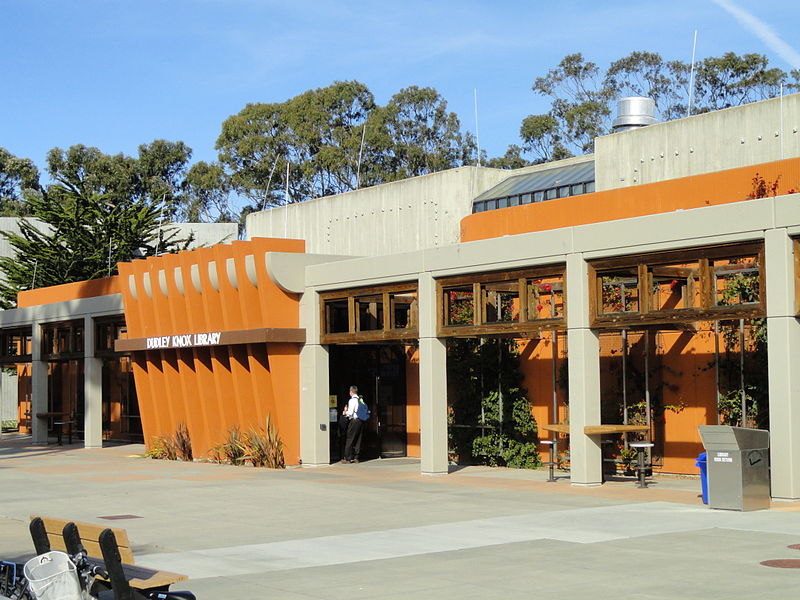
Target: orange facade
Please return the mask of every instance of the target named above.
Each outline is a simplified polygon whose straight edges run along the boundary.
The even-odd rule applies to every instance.
[[[147,442],[153,435],[173,435],[181,423],[186,423],[191,437],[195,456],[201,457],[223,442],[230,428],[237,425],[244,431],[264,426],[268,415],[273,419],[282,437],[286,464],[299,464],[299,343],[273,342],[134,350],[132,358],[143,428]],[[239,242],[119,264],[120,279],[129,339],[272,328],[297,329],[299,322],[299,296],[282,291],[270,278],[265,261],[266,252],[304,252],[304,241],[257,238],[248,242]]]
[[[730,203],[745,200],[753,193],[754,177],[759,176],[768,184],[778,181],[774,191],[767,189],[769,195],[784,194],[800,190],[800,159],[796,158],[688,177],[551,200],[543,202],[472,214],[461,220],[461,241],[465,242],[616,220],[661,213]]]
[[[754,180],[757,175],[766,182],[769,195],[793,193],[800,189],[800,159],[792,159],[690,177],[472,214],[461,221],[462,241],[471,241],[601,222],[747,200],[752,197]],[[650,347],[651,369],[658,372],[660,378],[649,385],[658,390],[659,411],[653,415],[653,437],[656,453],[664,457],[660,467],[666,472],[695,473],[694,459],[703,449],[697,429],[698,425],[717,424],[716,404],[717,384],[714,368],[716,339],[710,322],[696,332],[658,331]],[[533,413],[538,423],[568,422],[567,391],[557,386],[559,397],[559,413],[555,422],[552,407],[552,347],[548,333],[542,339],[521,343],[521,368],[533,407]],[[621,367],[619,342],[601,337],[601,400],[605,411],[619,411]],[[629,390],[631,403],[642,402],[643,395],[641,390]],[[566,344],[559,341],[560,360],[567,356]],[[618,422],[619,415],[611,415],[606,422]]]

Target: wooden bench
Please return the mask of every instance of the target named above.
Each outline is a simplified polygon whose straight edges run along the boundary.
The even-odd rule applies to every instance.
[[[37,554],[53,550],[68,551],[63,535],[64,528],[69,522],[73,522],[77,526],[81,542],[91,560],[98,564],[102,563],[103,557],[99,541],[100,535],[109,528],[114,534],[125,575],[131,587],[142,589],[165,589],[174,583],[189,579],[186,575],[163,571],[135,564],[134,556],[127,533],[124,529],[107,527],[84,522],[71,521],[55,518],[41,517],[49,546],[45,549],[42,544],[36,542],[36,536],[33,536]],[[38,517],[30,515],[31,522]]]

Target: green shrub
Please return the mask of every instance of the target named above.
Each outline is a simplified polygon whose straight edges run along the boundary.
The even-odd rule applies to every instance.
[[[283,443],[268,414],[265,429],[257,428],[253,428],[243,436],[243,440],[246,451],[246,459],[255,467],[284,468],[284,462]]]
[[[219,463],[228,463],[234,465],[241,465],[245,464],[247,453],[247,445],[238,425],[235,425],[229,429],[226,439],[220,444],[214,447],[211,451],[212,460]]]
[[[145,456],[154,459],[193,461],[192,446],[189,432],[185,423],[181,422],[178,426],[174,434],[166,436],[153,436],[150,440]]]
[[[148,458],[166,460],[177,460],[177,453],[174,445],[168,437],[164,436],[153,436],[150,440],[149,446],[145,454]]]

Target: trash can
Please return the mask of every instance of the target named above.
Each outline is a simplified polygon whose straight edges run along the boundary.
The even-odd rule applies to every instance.
[[[745,511],[767,509],[770,501],[769,459],[769,432],[765,430],[751,429],[727,426],[700,426],[699,430],[707,455],[707,468],[708,504],[709,508]]]
[[[708,489],[707,466],[707,453],[705,452],[699,454],[696,460],[696,465],[700,471],[701,491],[703,504],[708,504]]]

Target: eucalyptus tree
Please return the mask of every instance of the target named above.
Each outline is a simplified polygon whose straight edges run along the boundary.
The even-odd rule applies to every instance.
[[[25,201],[25,194],[35,192],[39,189],[39,171],[31,160],[17,157],[7,150],[0,146],[0,216],[17,216],[27,214],[29,210]]]
[[[800,89],[800,69],[787,73],[777,68],[770,68],[766,57],[758,54],[737,54],[729,52],[720,57],[708,57],[697,62],[693,73],[691,65],[681,61],[666,61],[656,52],[636,51],[613,62],[604,70],[578,53],[567,55],[544,76],[536,78],[532,86],[533,92],[550,100],[550,108],[546,113],[530,115],[523,120],[520,131],[524,150],[534,156],[534,162],[553,160],[593,151],[594,138],[610,132],[615,100],[627,96],[645,96],[654,99],[658,117],[663,120],[670,120],[694,114],[730,107],[777,96],[783,88],[788,92]]]

